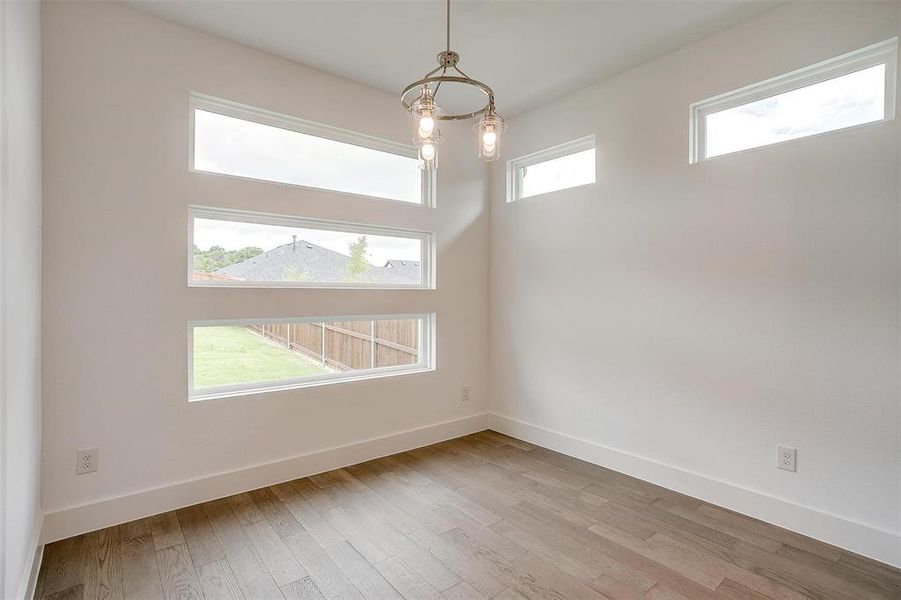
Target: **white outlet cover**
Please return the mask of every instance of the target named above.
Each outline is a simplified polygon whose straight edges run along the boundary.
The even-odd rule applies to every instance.
[[[76,474],[84,474],[96,472],[97,470],[99,454],[99,449],[95,448],[83,449],[77,451],[76,470]]]
[[[793,472],[797,472],[797,448],[785,446],[777,446],[777,468]]]
[[[471,389],[470,386],[466,385],[462,388],[461,400],[462,402],[466,402],[470,400]]]

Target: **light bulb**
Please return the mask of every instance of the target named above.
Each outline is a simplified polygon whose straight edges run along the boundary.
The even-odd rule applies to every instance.
[[[497,146],[498,136],[493,126],[491,126],[481,133],[480,156],[484,159],[492,159],[496,157],[497,153]]]
[[[433,117],[429,116],[424,116],[419,120],[418,129],[417,133],[420,139],[424,139],[429,138],[432,134],[434,130],[435,125],[435,121]]]
[[[418,146],[429,142],[436,131],[437,122],[441,117],[442,111],[435,101],[433,93],[425,84],[421,90],[420,96],[411,103],[410,111],[414,121],[414,141]]]
[[[420,147],[421,158],[426,161],[430,161],[434,159],[436,152],[435,146],[431,143],[427,143]]]
[[[482,138],[482,144],[483,150],[485,155],[493,155],[496,149],[497,135],[495,131],[490,130],[483,133]]]

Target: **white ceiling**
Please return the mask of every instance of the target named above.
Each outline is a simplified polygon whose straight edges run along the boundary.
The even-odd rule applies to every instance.
[[[499,112],[508,116],[527,110],[771,9],[779,3],[750,0],[690,1],[488,1],[453,1],[451,47],[462,55],[459,65],[470,76],[488,83],[495,91]],[[166,19],[233,40],[394,93],[436,66],[435,57],[445,46],[445,3],[428,0],[390,1],[282,1],[260,0],[207,1],[185,0],[128,0],[131,5]]]

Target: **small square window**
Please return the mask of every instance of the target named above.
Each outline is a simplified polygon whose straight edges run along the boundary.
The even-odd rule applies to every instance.
[[[596,180],[596,159],[595,136],[589,136],[509,161],[507,166],[508,176],[508,202],[570,188],[593,184]]]

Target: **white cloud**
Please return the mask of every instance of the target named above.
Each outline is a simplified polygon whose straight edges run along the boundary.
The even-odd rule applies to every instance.
[[[885,64],[875,66],[805,87],[708,115],[706,125],[707,138],[706,156],[711,157],[883,119],[884,113]]]

